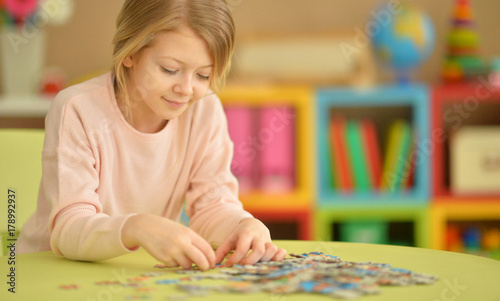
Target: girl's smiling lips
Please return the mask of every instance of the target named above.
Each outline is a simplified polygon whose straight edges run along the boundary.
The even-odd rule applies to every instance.
[[[169,100],[163,97],[161,98],[167,102],[167,103],[173,107],[178,108],[180,108],[184,106],[187,102],[178,102]]]

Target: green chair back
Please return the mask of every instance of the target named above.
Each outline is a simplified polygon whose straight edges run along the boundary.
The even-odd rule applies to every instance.
[[[2,237],[1,241],[3,254],[7,254],[7,245],[14,239],[16,239],[26,221],[36,211],[38,193],[42,171],[42,154],[44,135],[44,130],[38,129],[0,129],[0,205],[0,233]],[[16,228],[8,229],[10,224]],[[9,207],[9,202],[14,205]]]

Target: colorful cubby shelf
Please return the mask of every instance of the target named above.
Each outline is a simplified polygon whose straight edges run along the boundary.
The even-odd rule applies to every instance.
[[[316,94],[316,110],[317,146],[316,164],[318,173],[317,190],[317,212],[315,220],[315,239],[337,239],[333,234],[333,224],[349,221],[360,221],[381,220],[387,222],[402,221],[414,223],[414,238],[413,245],[422,246],[428,246],[427,236],[428,224],[426,209],[429,198],[428,180],[429,164],[428,154],[418,148],[422,141],[428,141],[429,123],[428,119],[429,113],[428,96],[427,87],[419,85],[408,85],[404,86],[390,86],[359,90],[348,88],[329,88],[319,89]],[[414,165],[413,183],[410,188],[394,189],[383,189],[373,186],[369,189],[358,189],[355,179],[352,189],[348,191],[339,189],[332,185],[332,164],[331,151],[334,146],[330,146],[330,122],[336,115],[347,120],[372,120],[376,127],[379,147],[382,154],[389,148],[386,142],[389,138],[389,129],[392,123],[398,120],[404,120],[410,125],[413,154],[420,152],[418,162],[407,162]],[[410,156],[401,160],[410,160]],[[383,159],[383,155],[378,159]]]
[[[448,234],[450,225],[464,224],[486,228],[491,228],[493,223],[495,231],[500,230],[500,193],[458,193],[454,191],[450,183],[452,166],[451,159],[451,138],[456,131],[464,127],[475,126],[500,126],[500,90],[489,85],[486,80],[480,79],[474,83],[437,86],[433,89],[432,102],[432,126],[430,136],[433,144],[431,180],[432,184],[433,203],[431,207],[430,214],[432,233],[431,248],[450,250]],[[493,239],[496,246],[495,252],[500,252],[500,236]],[[479,246],[482,239],[479,232],[474,239]],[[468,240],[462,234],[462,239]]]
[[[293,189],[275,192],[255,187],[250,190],[242,190],[240,197],[245,208],[255,216],[270,226],[281,222],[280,231],[294,231],[292,237],[287,233],[284,238],[332,240],[350,239],[371,233],[381,242],[447,249],[446,240],[449,227],[466,227],[471,223],[490,226],[500,224],[500,195],[457,195],[450,190],[450,143],[448,138],[456,125],[500,125],[500,91],[479,83],[431,87],[417,84],[375,87],[362,90],[338,87],[324,88],[288,86],[229,86],[219,95],[225,108],[248,108],[255,111],[276,107],[286,107],[293,111]],[[410,133],[406,162],[412,167],[398,186],[382,186],[384,174],[376,181],[372,176],[372,187],[358,186],[359,178],[353,177],[351,190],[340,186],[335,169],[334,141],[332,120],[358,121],[369,120],[378,142],[380,163],[378,167],[383,173],[387,172],[386,160],[391,148],[394,124],[406,124]],[[398,234],[392,238],[387,233],[379,235],[382,231],[390,232],[399,227],[406,230],[405,238]],[[244,113],[242,119],[235,118],[237,124],[246,118]],[[352,143],[351,136],[346,136],[347,143]],[[346,160],[353,160],[348,152]]]
[[[414,134],[412,140],[421,141],[427,141],[429,125],[428,95],[427,90],[424,86],[414,85],[412,86],[390,86],[364,90],[348,89],[320,89],[317,93],[316,103],[318,136],[317,161],[319,175],[318,188],[317,186],[319,203],[322,207],[352,205],[366,205],[375,204],[383,206],[426,204],[429,196],[428,181],[427,177],[429,171],[428,154],[419,154],[419,162],[415,166],[415,183],[411,189],[398,192],[390,191],[386,192],[368,191],[361,192],[354,190],[349,193],[338,192],[326,181],[330,166],[325,164],[328,160],[328,138],[329,121],[332,114],[342,114],[348,118],[378,118],[375,114],[387,112],[392,116],[383,116],[383,120],[409,119]],[[381,148],[383,148],[385,140],[383,135],[379,135]],[[399,117],[393,115],[398,113],[398,109],[403,110]],[[379,128],[379,133],[384,130]],[[415,154],[419,153],[417,148]],[[404,112],[409,110],[409,114]]]

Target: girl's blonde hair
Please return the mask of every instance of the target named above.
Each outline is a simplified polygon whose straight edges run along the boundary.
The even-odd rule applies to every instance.
[[[126,119],[131,120],[131,109],[128,82],[128,70],[122,63],[126,58],[137,53],[149,44],[157,32],[175,30],[185,24],[206,41],[214,66],[210,84],[210,88],[216,92],[220,90],[224,84],[228,72],[230,68],[231,59],[234,49],[234,37],[235,29],[232,17],[225,0],[126,0],[117,19],[117,29],[113,41],[114,48],[113,53],[113,69],[116,80],[116,87],[123,97],[125,103]]]

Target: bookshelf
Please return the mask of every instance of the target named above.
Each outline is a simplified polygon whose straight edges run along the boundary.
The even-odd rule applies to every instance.
[[[450,233],[453,228],[461,229],[460,236],[464,237],[463,231],[474,228],[481,229],[476,238],[476,244],[482,244],[480,236],[493,229],[500,232],[500,193],[456,193],[451,185],[452,169],[451,153],[458,150],[452,149],[452,137],[458,130],[472,126],[500,126],[500,89],[495,89],[481,79],[477,82],[466,84],[448,84],[434,87],[432,94],[432,118],[431,122],[432,158],[431,178],[432,188],[432,204],[430,208],[430,216],[432,227],[431,248],[453,250],[450,244]],[[468,252],[466,245],[454,250]],[[474,250],[480,253],[485,250]],[[499,245],[496,252],[500,252]],[[496,154],[500,154],[498,149]]]
[[[312,239],[311,219],[313,206],[315,177],[313,159],[314,154],[313,121],[313,91],[310,87],[290,86],[266,86],[262,85],[248,86],[239,86],[233,85],[225,88],[219,96],[225,108],[243,107],[254,110],[280,106],[286,106],[294,109],[292,121],[294,130],[294,144],[293,172],[295,185],[292,189],[280,192],[269,192],[258,187],[240,194],[240,198],[245,209],[267,224],[279,222],[296,224],[297,234],[295,238],[302,239]],[[254,134],[258,139],[260,131]],[[257,161],[251,163],[257,166]],[[239,146],[235,145],[236,152]]]
[[[384,144],[387,137],[385,133],[389,127],[388,123],[397,119],[407,120],[411,126],[415,138],[420,142],[428,141],[428,95],[426,87],[418,85],[402,86],[389,86],[362,90],[335,88],[318,90],[316,100],[316,121],[318,146],[316,163],[319,174],[317,185],[318,197],[320,206],[324,207],[335,206],[356,205],[360,206],[374,204],[382,206],[390,206],[403,203],[426,205],[429,195],[429,185],[427,177],[429,169],[429,159],[427,154],[423,153],[419,156],[419,161],[414,170],[414,183],[411,189],[407,189],[400,191],[358,191],[354,189],[350,192],[341,192],[333,188],[327,181],[331,167],[324,163],[329,161],[328,131],[331,114],[339,114],[352,119],[369,118],[374,119],[378,129],[378,135],[382,153],[385,152]],[[420,152],[416,147],[415,153]]]
[[[428,219],[427,208],[429,197],[429,154],[421,149],[429,139],[429,111],[428,90],[426,86],[416,84],[401,86],[384,86],[360,90],[349,88],[321,88],[316,91],[316,113],[317,143],[316,164],[318,173],[317,190],[317,209],[315,217],[315,239],[334,239],[335,227],[350,221],[378,221],[384,223],[402,222],[411,224],[412,232],[407,234],[413,237],[410,244],[422,247],[428,246]],[[342,190],[331,183],[332,179],[340,175],[330,175],[335,167],[332,156],[336,151],[331,143],[330,123],[337,116],[350,120],[371,120],[375,126],[381,155],[379,159],[384,162],[384,154],[389,150],[386,142],[390,137],[391,125],[398,120],[402,120],[408,124],[412,133],[410,145],[414,145],[413,157],[419,156],[418,161],[412,162],[408,151],[408,158],[403,158],[399,164],[413,164],[413,182],[410,186],[399,189],[381,189],[372,185],[371,189],[358,189],[355,182],[351,190]]]

